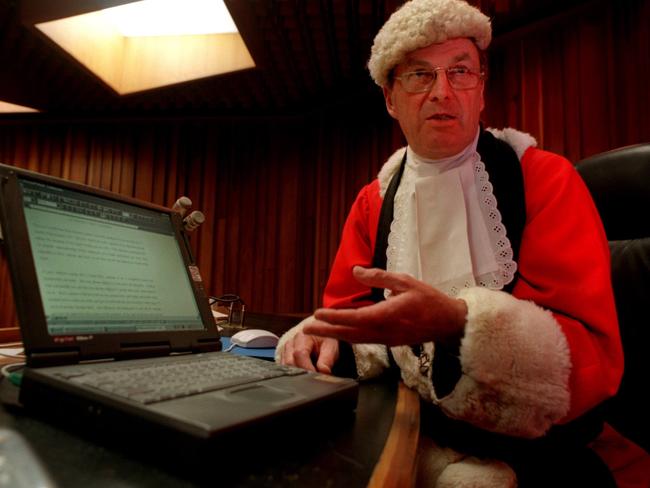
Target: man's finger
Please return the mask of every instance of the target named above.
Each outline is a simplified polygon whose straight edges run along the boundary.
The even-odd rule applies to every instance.
[[[372,328],[384,326],[388,322],[390,322],[395,314],[395,307],[388,301],[383,301],[378,303],[357,309],[318,309],[313,313],[318,322],[314,322],[315,325],[327,325],[331,324],[349,326]]]
[[[290,340],[286,342],[282,351],[281,362],[287,365],[295,366],[293,355],[294,351],[293,346],[293,341]]]
[[[339,334],[348,332],[352,328],[346,326],[332,325],[324,323],[318,322],[313,322],[309,324],[306,324],[303,330],[307,334],[316,336],[321,337],[327,337],[340,338]]]
[[[326,325],[310,324],[309,326],[305,325],[305,332],[315,336],[332,338],[351,343],[370,343],[381,342],[379,335],[374,329],[365,329],[361,328],[336,325]]]
[[[316,367],[319,372],[327,374],[331,374],[333,365],[338,358],[339,352],[339,346],[338,341],[325,339],[322,343]]]
[[[314,310],[314,316],[317,320],[308,325],[313,326],[328,326],[332,324],[343,325],[355,325],[359,319],[359,309],[330,309],[325,308],[321,309]]]
[[[316,370],[312,361],[311,356],[314,346],[313,338],[307,336],[303,333],[298,333],[293,340],[294,344],[293,345],[294,350],[293,353],[294,365],[301,368],[311,371],[316,371]]]
[[[307,351],[303,349],[296,349],[293,356],[294,360],[294,366],[310,371],[316,371],[311,359],[311,354]]]
[[[353,276],[361,283],[367,286],[378,288],[386,288],[398,293],[403,292],[410,288],[409,277],[408,275],[396,273],[392,273],[378,268],[364,268],[360,266],[355,266],[353,269]]]

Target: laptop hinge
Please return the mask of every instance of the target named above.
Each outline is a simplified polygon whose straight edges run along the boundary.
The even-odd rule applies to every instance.
[[[119,359],[125,359],[149,357],[158,357],[168,355],[173,351],[168,343],[154,343],[152,344],[121,344],[120,349]]]
[[[221,351],[221,343],[219,339],[211,339],[207,340],[199,340],[198,343],[194,344],[192,351],[201,353],[217,351]]]
[[[33,352],[28,355],[27,360],[27,365],[30,367],[45,367],[72,364],[77,364],[80,360],[80,353],[76,349],[71,351],[53,352]]]

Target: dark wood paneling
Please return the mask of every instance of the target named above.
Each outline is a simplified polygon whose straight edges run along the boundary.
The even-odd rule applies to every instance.
[[[372,105],[345,97],[327,111],[320,106],[303,115],[270,117],[133,119],[17,118],[0,121],[0,160],[170,206],[180,194],[188,194],[209,219],[190,239],[208,287],[213,294],[239,293],[253,310],[268,312],[308,312],[318,305],[349,206],[362,185],[371,180],[388,154],[403,142],[398,127],[387,119],[377,87],[367,95]],[[572,11],[497,37],[491,52],[484,120],[489,127],[513,126],[533,134],[541,147],[563,154],[575,162],[596,152],[650,139],[650,1],[630,0],[623,2],[596,1]],[[349,14],[360,13],[348,23],[336,23],[335,32],[360,32],[366,37],[386,15],[382,2],[361,0],[349,3]],[[16,324],[5,266],[0,262],[0,325]],[[295,37],[312,41],[319,64],[332,62],[331,45],[296,24]],[[307,3],[301,17],[320,25],[319,13],[330,2]],[[340,64],[367,51],[367,47],[336,56]],[[328,77],[304,84],[320,91]],[[262,96],[282,90],[279,85],[269,83]],[[335,18],[341,11],[336,2],[331,3]],[[314,63],[299,68],[313,73]]]
[[[352,200],[363,184],[369,181],[390,149],[392,124],[387,115],[376,111],[373,125],[354,117],[342,121],[331,114],[279,119],[134,122],[76,121],[5,125],[0,133],[0,161],[104,188],[170,207],[179,195],[187,195],[207,217],[206,223],[190,235],[190,242],[208,290],[213,294],[235,293],[240,295],[251,310],[279,313],[308,312],[317,306],[330,264],[337,247],[342,224]],[[6,271],[3,266],[0,270],[1,298],[0,325],[15,325]]]
[[[650,140],[650,51],[650,1],[631,0],[624,2],[594,1],[518,30],[497,37],[490,51],[490,67],[484,120],[495,127],[512,126],[530,133],[537,138],[540,147],[565,155],[573,162],[608,149]]]

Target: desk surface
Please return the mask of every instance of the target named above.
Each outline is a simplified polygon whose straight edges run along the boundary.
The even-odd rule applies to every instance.
[[[0,384],[0,397],[5,405],[0,407],[0,426],[12,428],[21,433],[42,461],[60,488],[92,487],[181,487],[209,486],[285,487],[344,486],[353,488],[366,486],[380,457],[391,427],[397,394],[396,382],[369,382],[361,384],[357,410],[353,415],[329,424],[318,419],[310,419],[310,425],[326,425],[311,432],[302,424],[291,431],[282,431],[272,436],[261,436],[251,448],[239,447],[239,452],[229,453],[225,458],[219,454],[207,453],[208,460],[196,468],[186,469],[183,461],[189,454],[175,445],[156,439],[140,440],[138,450],[153,451],[153,455],[140,456],[131,445],[137,440],[126,437],[115,441],[78,432],[28,416],[17,404],[18,389],[4,379]],[[280,334],[301,319],[292,317],[281,320],[275,315],[249,314],[246,321],[246,327],[267,328]],[[167,452],[167,459],[157,458],[156,450]]]
[[[31,417],[18,408],[4,406],[0,408],[0,426],[13,428],[21,433],[41,459],[60,488],[92,487],[189,487],[213,485],[258,487],[343,486],[349,487],[366,486],[380,455],[388,434],[393,416],[397,385],[385,382],[369,382],[361,385],[358,407],[355,415],[337,425],[309,435],[305,431],[278,433],[279,437],[259,438],[262,454],[253,449],[248,452],[232,453],[232,458],[224,459],[216,455],[196,472],[191,473],[170,465],[169,461],[158,461],[129,454],[128,449],[95,439]],[[1,381],[0,390],[3,400],[10,403],[17,395],[17,389],[7,381]],[[164,445],[163,449],[182,460],[187,452],[174,453],[175,445]],[[152,438],[146,446],[160,448],[160,440]],[[128,447],[132,440],[125,437],[123,444]]]

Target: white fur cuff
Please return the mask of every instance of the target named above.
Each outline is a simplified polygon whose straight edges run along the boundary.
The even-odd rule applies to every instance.
[[[353,350],[356,364],[357,372],[359,379],[368,379],[380,376],[389,366],[389,360],[386,346],[375,344],[353,344]]]
[[[454,391],[440,401],[440,406],[449,416],[467,421],[484,429],[505,434],[531,438],[543,435],[551,426],[566,415],[570,406],[568,383],[571,366],[568,343],[559,325],[551,313],[530,302],[517,299],[506,293],[476,287],[463,290],[458,296],[467,302],[468,316],[460,351],[463,374]]]

